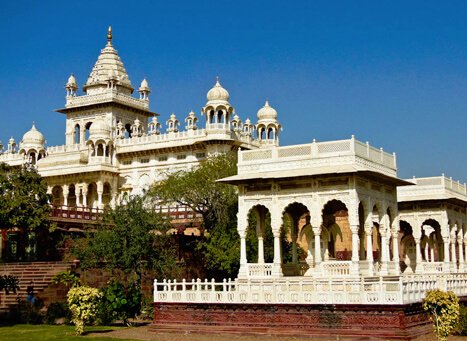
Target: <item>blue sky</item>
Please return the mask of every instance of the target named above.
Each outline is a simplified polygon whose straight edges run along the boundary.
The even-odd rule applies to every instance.
[[[112,24],[115,44],[135,87],[146,76],[152,89],[151,109],[159,113],[164,121],[173,111],[182,119],[192,108],[197,114],[206,101],[205,96],[218,74],[231,96],[231,102],[242,119],[254,118],[267,97],[278,112],[283,128],[281,145],[349,138],[353,133],[358,139],[397,154],[400,177],[448,175],[464,183],[467,179],[467,1],[224,1],[1,1],[0,7],[0,139],[5,145],[11,134],[19,141],[34,120],[46,137],[49,146],[64,144],[65,118],[52,110],[65,106],[64,84],[72,72],[82,86],[106,41],[106,27]]]

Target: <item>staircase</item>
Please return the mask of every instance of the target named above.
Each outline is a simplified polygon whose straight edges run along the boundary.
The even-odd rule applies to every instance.
[[[0,264],[0,275],[11,275],[18,278],[20,290],[15,294],[11,291],[7,296],[4,291],[0,293],[0,313],[8,311],[10,306],[17,303],[17,297],[23,300],[26,300],[26,289],[32,280],[33,284],[35,297],[43,300],[45,304],[46,304],[58,295],[63,297],[63,289],[59,288],[51,283],[53,277],[60,272],[72,269],[74,263],[68,262],[20,262],[16,263],[10,263]]]

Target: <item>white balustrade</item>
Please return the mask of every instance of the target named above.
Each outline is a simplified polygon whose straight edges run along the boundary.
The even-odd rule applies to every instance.
[[[346,276],[350,275],[351,271],[352,262],[350,261],[326,261],[321,263],[321,271],[322,275],[327,276]]]
[[[416,265],[419,266],[420,266],[422,270],[422,273],[426,274],[435,273],[443,273],[443,262],[422,262]]]
[[[297,303],[304,304],[380,304],[387,305],[419,302],[425,297],[426,291],[438,288],[446,290],[451,290],[458,296],[467,295],[467,274],[445,275],[420,275],[356,278],[316,278],[292,277],[253,279],[217,282],[200,280],[188,282],[167,281],[159,282],[154,280],[154,302],[206,303],[256,303],[289,304]]]
[[[274,148],[271,150],[252,150],[240,152],[239,165],[239,174],[250,172],[253,168],[258,171],[278,170],[282,166],[288,169],[294,168],[298,169],[305,168],[309,168],[315,161],[320,167],[324,164],[329,166],[336,165],[340,165],[347,163],[358,163],[376,170],[395,175],[396,165],[396,158],[394,154],[390,154],[381,150],[353,139],[346,140],[323,142],[315,142],[308,144],[280,147]],[[257,163],[263,160],[269,160],[266,162]],[[286,160],[290,160],[290,162],[283,162]]]
[[[248,277],[252,278],[267,277],[271,277],[272,275],[273,264],[271,263],[258,264],[256,263],[248,263],[247,265],[247,269]]]

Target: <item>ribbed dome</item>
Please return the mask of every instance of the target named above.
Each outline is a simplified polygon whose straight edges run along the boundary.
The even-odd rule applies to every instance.
[[[43,147],[45,143],[45,138],[42,133],[37,130],[34,123],[33,122],[32,128],[27,132],[23,135],[22,144],[23,146],[34,147]]]
[[[215,86],[207,92],[207,100],[210,101],[223,101],[228,102],[229,100],[229,94],[227,90],[221,86],[220,82],[217,79]]]
[[[108,124],[102,120],[95,120],[91,125],[89,129],[89,139],[91,139],[95,140],[100,138],[101,139],[109,139],[110,137],[111,130]]]
[[[260,109],[257,113],[257,116],[258,120],[276,120],[277,118],[277,112],[274,108],[270,106],[268,101],[266,101],[264,107]]]

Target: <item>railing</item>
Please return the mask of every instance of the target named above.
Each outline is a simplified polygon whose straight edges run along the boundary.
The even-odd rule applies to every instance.
[[[77,220],[86,220],[95,221],[99,220],[102,215],[103,211],[102,209],[94,208],[80,207],[58,206],[53,206],[51,212],[51,217],[57,218],[61,218]]]
[[[443,273],[443,262],[421,262],[416,265],[419,266],[422,268],[422,273],[428,274],[433,273]]]
[[[261,170],[266,170],[270,168],[272,163],[281,163],[285,165],[290,169],[291,165],[295,168],[309,167],[309,160],[328,158],[326,159],[337,158],[334,162],[341,162],[338,158],[344,156],[353,156],[370,161],[391,172],[396,171],[396,156],[383,151],[383,149],[378,149],[371,146],[367,143],[363,143],[353,138],[346,140],[323,142],[315,142],[308,144],[280,147],[274,148],[270,150],[256,150],[242,151],[239,155],[239,174],[250,171],[250,166],[254,165],[261,168]],[[297,162],[304,161],[303,167]],[[273,169],[277,170],[277,164],[275,164]],[[283,162],[286,160],[290,161],[289,163]],[[356,162],[354,158],[351,162]],[[258,161],[262,161],[259,166]]]
[[[49,216],[56,218],[63,218],[77,220],[98,220],[104,211],[103,209],[86,207],[73,207],[62,205],[54,205]],[[160,206],[156,207],[156,211],[169,216],[172,221],[179,220],[191,220],[195,222],[200,222],[202,219],[202,215],[193,211],[189,207],[180,205],[176,206]]]
[[[467,201],[467,187],[466,183],[462,184],[458,181],[451,180],[453,178],[448,178],[444,176],[421,178],[406,179],[411,182],[412,182],[418,186],[407,186],[398,188],[398,194],[400,198],[405,199],[412,199],[418,195],[426,196],[431,195],[448,194],[448,192],[454,193],[454,195],[460,199]]]
[[[345,276],[350,275],[351,271],[352,262],[350,261],[325,261],[321,263],[321,270],[323,275],[326,276]]]
[[[247,265],[247,269],[248,277],[251,278],[259,278],[270,277],[272,276],[272,272],[273,264],[271,263],[258,264],[256,263],[248,263]]]
[[[154,281],[154,302],[212,303],[256,303],[289,304],[297,303],[304,304],[380,304],[389,305],[419,302],[425,297],[426,291],[436,288],[451,290],[458,296],[465,296],[467,292],[467,273],[457,275],[419,275],[391,277],[373,277],[356,279],[336,278],[323,279],[303,278],[285,278],[225,281],[221,282],[195,280],[188,282],[184,280],[180,282],[163,280],[163,282]]]
[[[190,208],[186,206],[178,205],[174,206],[158,206],[156,207],[156,211],[165,215],[167,215],[173,220],[182,220],[186,219],[201,220],[202,218],[202,214],[195,212]]]
[[[230,124],[220,123],[208,123],[207,125],[206,123],[206,128],[209,129],[226,130],[230,130]]]
[[[108,156],[89,156],[89,160],[88,163],[91,164],[106,164],[111,165],[112,163],[112,158]]]
[[[137,99],[119,92],[115,90],[105,90],[104,92],[96,94],[91,95],[75,96],[70,96],[66,98],[66,108],[68,108],[91,104],[106,103],[104,102],[115,101],[135,107],[145,110],[149,110],[149,102],[144,100]]]

